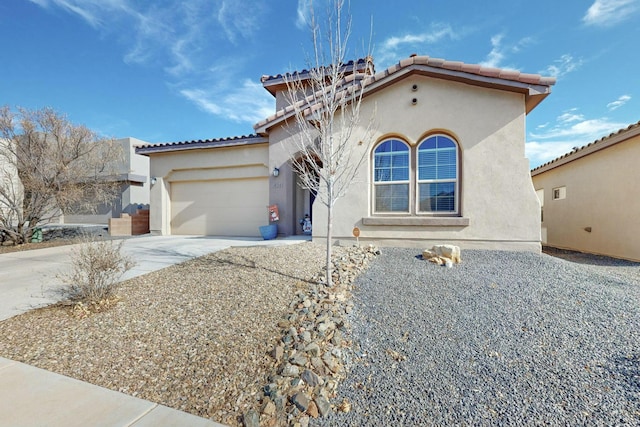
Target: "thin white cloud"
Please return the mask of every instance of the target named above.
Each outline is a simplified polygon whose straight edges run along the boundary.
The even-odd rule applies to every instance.
[[[248,39],[254,34],[255,30],[259,27],[264,6],[259,2],[249,2],[245,0],[223,0],[218,11],[217,18],[218,23],[224,31],[228,40],[236,44],[239,38]]]
[[[106,0],[102,1],[98,0],[29,0],[33,3],[43,8],[58,7],[70,13],[78,16],[88,23],[91,27],[98,28],[105,25],[105,13],[121,12],[130,13],[130,9],[127,7],[126,0]]]
[[[587,25],[606,27],[614,25],[630,17],[639,10],[639,2],[636,0],[596,0],[589,8],[582,19],[583,22]]]
[[[622,128],[626,124],[613,121],[606,117],[588,119],[578,112],[577,107],[564,112],[557,117],[553,126],[539,126],[527,136],[529,140],[526,144],[526,152],[532,168],[569,152],[575,147],[581,147]]]
[[[492,48],[484,61],[480,62],[480,65],[493,68],[499,68],[516,69],[516,67],[512,65],[504,65],[505,60],[509,54],[520,52],[524,48],[535,41],[530,37],[525,37],[512,44],[504,44],[505,34],[503,33],[492,36],[490,41]]]
[[[311,0],[298,0],[297,7],[297,11],[295,24],[298,29],[305,29],[308,25],[310,17],[311,9]]]
[[[564,54],[559,58],[555,60],[543,70],[540,71],[540,73],[548,76],[559,78],[564,76],[569,73],[577,70],[583,65],[584,61],[580,58],[576,59],[572,55],[568,54]]]
[[[564,125],[568,122],[562,122],[545,132],[539,133],[532,133],[531,136],[536,139],[540,139],[579,138],[583,141],[582,145],[587,143],[621,128],[626,125],[623,123],[613,122],[606,118],[598,118],[596,119],[583,119],[578,121],[572,120],[570,125]]]
[[[211,114],[236,122],[247,122],[254,123],[259,121],[272,114],[275,110],[273,97],[259,84],[248,79],[246,79],[236,88],[222,95],[217,90],[191,89],[184,89],[180,91],[183,96],[196,104],[203,110]]]
[[[219,56],[214,46],[236,44],[242,39],[250,39],[259,27],[267,7],[264,3],[258,4],[250,0],[166,0],[162,2],[141,2],[137,0],[29,0],[44,9],[59,9],[77,17],[104,35],[116,38],[124,47],[123,59],[127,63],[158,67],[166,73],[168,86],[203,110],[229,120],[254,123],[274,112],[273,99],[259,84],[238,80],[237,69],[230,66],[235,60]],[[211,84],[213,75],[216,83]]]
[[[453,40],[457,39],[461,36],[454,31],[450,25],[442,23],[432,23],[428,31],[412,34],[405,34],[401,36],[392,36],[383,41],[379,50],[375,52],[376,62],[379,66],[385,67],[389,61],[396,61],[398,57],[403,57],[408,56],[409,52],[400,53],[401,49],[405,51],[410,49],[418,51],[423,50],[425,45],[432,45],[447,39]]]
[[[583,121],[585,117],[581,114],[574,113],[579,109],[575,108],[570,109],[564,112],[559,116],[557,118],[557,122],[561,124],[567,124],[573,122],[579,121]]]
[[[529,141],[525,143],[525,155],[529,160],[531,169],[559,157],[571,151],[575,146],[581,144],[574,141],[548,141],[544,142],[536,141]]]
[[[479,64],[486,67],[492,67],[499,68],[505,56],[501,44],[504,34],[499,34],[492,36],[491,41],[492,49],[485,60]]]
[[[626,104],[630,99],[631,101],[631,96],[627,95],[622,95],[615,101],[608,103],[607,106],[608,110],[611,111],[615,110],[621,107]]]

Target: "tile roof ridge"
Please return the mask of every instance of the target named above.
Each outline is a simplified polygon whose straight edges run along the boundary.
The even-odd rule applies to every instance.
[[[433,58],[429,56],[412,54],[409,58],[402,59],[397,63],[374,75],[375,80],[394,73],[412,65],[420,65],[449,70],[450,71],[459,72],[487,77],[519,82],[529,84],[536,84],[550,86],[556,84],[556,78],[545,76],[538,74],[523,73],[517,70],[488,67],[481,64],[467,63],[460,61],[454,61],[441,58]]]
[[[205,139],[176,141],[174,142],[152,143],[147,143],[138,147],[163,147],[178,146],[194,144],[203,144],[223,142],[228,142],[245,140],[257,138],[262,138],[262,136],[255,134],[250,134],[246,135],[215,138]]]
[[[320,67],[312,68],[294,71],[293,72],[281,73],[274,75],[267,75],[269,74],[262,75],[260,79],[261,83],[267,83],[273,80],[279,80],[285,78],[294,78],[303,77],[311,73],[315,69]],[[373,59],[370,55],[362,58],[358,58],[354,60],[350,60],[340,66],[345,67],[365,65],[365,67],[367,63],[373,63]],[[325,68],[332,66],[330,65],[326,65]]]

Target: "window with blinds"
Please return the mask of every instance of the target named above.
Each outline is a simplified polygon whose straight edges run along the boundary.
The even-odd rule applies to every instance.
[[[443,135],[436,135],[428,138],[418,146],[418,157],[417,162],[418,174],[417,178],[418,186],[418,212],[457,213],[457,179],[458,173],[457,162],[458,152],[456,143],[448,137]]]
[[[409,212],[409,188],[410,166],[409,147],[403,141],[393,139],[382,142],[374,151],[374,188],[375,212]]]
[[[445,214],[459,214],[458,144],[448,136],[438,134],[429,137],[413,148],[408,144],[398,139],[388,139],[377,145],[373,155],[373,181],[374,185],[373,206],[374,213]]]

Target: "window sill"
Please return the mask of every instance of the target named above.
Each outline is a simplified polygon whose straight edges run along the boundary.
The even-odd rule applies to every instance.
[[[465,227],[469,225],[469,218],[459,217],[408,217],[366,217],[362,218],[362,224],[370,226],[434,226],[457,227]]]

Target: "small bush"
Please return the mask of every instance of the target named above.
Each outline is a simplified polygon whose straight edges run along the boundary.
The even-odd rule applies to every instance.
[[[63,292],[69,301],[93,305],[114,298],[120,279],[124,273],[131,269],[135,264],[132,259],[122,253],[123,240],[115,241],[90,236],[82,238],[82,244],[73,250],[71,258],[72,264],[70,271],[61,273],[58,276],[65,285]]]

